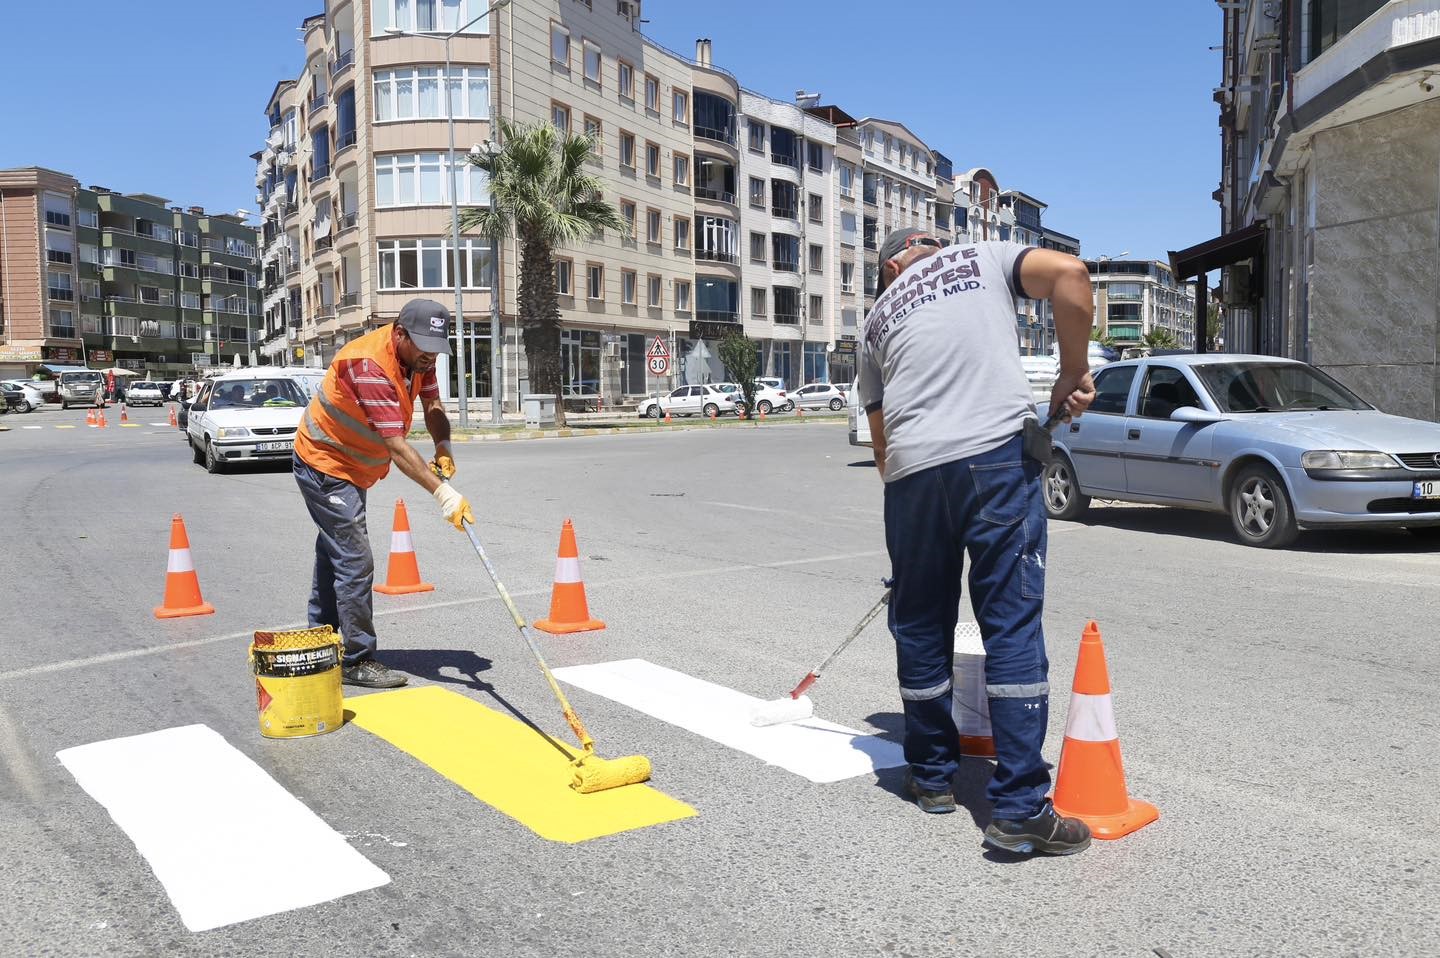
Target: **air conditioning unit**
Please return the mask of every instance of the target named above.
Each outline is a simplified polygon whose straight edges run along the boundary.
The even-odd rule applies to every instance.
[[[1224,304],[1228,306],[1245,306],[1251,303],[1251,267],[1244,265],[1236,265],[1225,268],[1222,278],[1222,299]]]

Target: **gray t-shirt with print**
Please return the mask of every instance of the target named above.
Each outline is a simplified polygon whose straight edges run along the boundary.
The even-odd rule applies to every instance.
[[[1020,263],[1031,248],[1011,241],[953,245],[912,264],[882,294],[866,318],[857,364],[859,403],[866,412],[882,407],[887,453],[884,480],[889,483],[924,469],[992,450],[1020,432],[1026,418],[1037,416],[1019,354],[1015,298],[1024,295],[1019,278]]]

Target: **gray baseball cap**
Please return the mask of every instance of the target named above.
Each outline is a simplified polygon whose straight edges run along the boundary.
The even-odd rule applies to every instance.
[[[894,230],[887,235],[878,252],[877,265],[877,286],[876,295],[877,299],[883,292],[887,285],[884,278],[884,264],[899,255],[906,247],[906,241],[917,235],[929,235],[929,231],[919,228],[911,227]]]
[[[405,304],[396,323],[406,331],[410,338],[421,351],[428,353],[451,353],[451,347],[448,334],[451,315],[445,307],[439,303],[429,299],[413,299]]]

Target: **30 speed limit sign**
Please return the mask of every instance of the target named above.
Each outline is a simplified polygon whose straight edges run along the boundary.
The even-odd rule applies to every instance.
[[[670,360],[668,356],[652,356],[648,358],[648,369],[651,374],[657,376],[669,375]]]

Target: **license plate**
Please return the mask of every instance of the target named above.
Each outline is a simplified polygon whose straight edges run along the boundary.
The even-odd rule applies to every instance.
[[[273,442],[263,442],[256,445],[257,452],[264,452],[287,451],[292,449],[293,445],[292,441],[277,441]]]
[[[1413,487],[1412,498],[1417,499],[1435,499],[1440,498],[1440,481],[1418,481],[1414,482]]]

